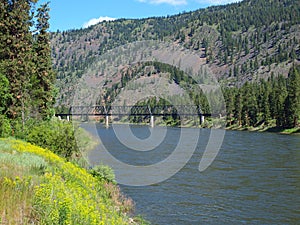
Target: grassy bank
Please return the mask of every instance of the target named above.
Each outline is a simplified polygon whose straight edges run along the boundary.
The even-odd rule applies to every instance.
[[[108,224],[143,224],[143,222],[130,218],[130,214],[133,209],[133,205],[132,201],[121,194],[117,186],[104,180],[91,175],[88,171],[73,164],[45,149],[14,139],[0,139],[0,224]]]
[[[275,132],[283,134],[300,134],[300,127],[293,128],[287,129],[275,127],[270,128],[266,129],[266,131],[271,132]]]
[[[248,131],[265,132],[270,132],[284,134],[300,134],[300,127],[299,127],[288,129],[283,128],[270,125],[271,126],[257,126],[257,127],[241,126],[233,125],[225,128],[229,130]]]

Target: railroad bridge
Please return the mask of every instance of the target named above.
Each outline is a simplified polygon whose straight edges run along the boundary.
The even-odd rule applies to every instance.
[[[195,105],[168,105],[156,106],[142,105],[126,106],[104,105],[98,105],[94,106],[74,106],[70,107],[68,113],[59,113],[54,115],[60,118],[64,117],[69,120],[73,116],[78,116],[82,117],[85,116],[86,118],[96,116],[105,116],[105,122],[106,126],[109,126],[109,116],[148,116],[150,119],[150,126],[154,128],[154,117],[165,116],[198,116],[200,120],[200,124],[204,123],[205,117],[218,116],[220,115],[214,115],[210,113],[203,113],[200,107]]]

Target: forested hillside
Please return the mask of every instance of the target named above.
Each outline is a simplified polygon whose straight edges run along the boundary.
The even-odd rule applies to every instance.
[[[213,73],[224,88],[232,87],[241,88],[244,84],[251,86],[258,83],[260,90],[264,84],[263,80],[269,84],[268,89],[274,90],[274,82],[278,80],[284,80],[286,93],[289,85],[286,79],[296,69],[300,59],[300,2],[296,0],[246,0],[241,2],[222,6],[217,6],[172,16],[133,20],[121,19],[114,21],[100,23],[86,29],[75,30],[51,33],[51,41],[54,67],[57,72],[59,94],[57,105],[69,107],[79,79],[83,77],[96,89],[105,90],[106,101],[113,98],[106,93],[119,93],[110,91],[112,87],[117,90],[122,88],[122,69],[126,68],[131,65],[134,60],[123,61],[113,52],[120,46],[139,41],[153,40],[178,46],[198,56],[199,60],[198,67],[207,68]],[[227,92],[234,92],[235,97],[240,91],[233,88]],[[272,105],[272,97],[267,94],[268,103]],[[270,119],[279,118],[279,114],[273,115]],[[134,53],[130,53],[128,58],[134,58]],[[227,104],[237,104],[226,99]],[[230,108],[228,115],[235,115]],[[256,108],[255,117],[261,111]],[[280,102],[286,101],[287,93]],[[115,67],[119,70],[108,69],[108,67]],[[262,120],[256,119],[253,125]],[[136,50],[137,55],[144,54]],[[173,61],[181,56],[177,54]],[[243,124],[239,118],[237,122]],[[163,57],[161,53],[158,58]],[[248,113],[244,118],[249,117]]]
[[[100,55],[109,50],[121,45],[135,41],[152,39],[159,40],[170,40],[181,44],[196,51],[205,50],[201,56],[207,59],[207,63],[218,71],[220,76],[236,77],[241,80],[247,75],[271,74],[271,70],[277,73],[276,64],[287,63],[294,59],[299,58],[299,24],[300,10],[299,1],[292,0],[278,1],[268,1],[254,0],[224,6],[214,7],[174,16],[153,18],[137,20],[120,20],[109,22],[104,22],[86,29],[55,33],[51,36],[55,69],[59,71],[58,78],[63,78],[72,74],[80,76],[89,65]]]

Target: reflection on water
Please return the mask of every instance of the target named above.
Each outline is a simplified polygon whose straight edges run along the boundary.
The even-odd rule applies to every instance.
[[[298,224],[300,219],[300,136],[288,136],[269,133],[258,133],[227,131],[221,150],[212,165],[201,174],[198,170],[199,164],[209,136],[210,130],[206,129],[201,129],[198,146],[193,156],[187,165],[178,173],[171,178],[161,183],[143,187],[121,186],[123,192],[136,202],[136,213],[141,214],[153,224],[290,224]],[[127,149],[119,143],[112,129],[98,128],[98,133],[105,145],[114,156],[127,163],[139,165],[151,164],[161,160],[171,154],[177,142],[180,129],[176,128],[169,128],[163,143],[152,151],[144,152],[138,152]],[[134,126],[130,129],[141,139],[149,137],[149,128],[145,126]],[[96,163],[100,159],[95,149],[90,156],[92,163]]]

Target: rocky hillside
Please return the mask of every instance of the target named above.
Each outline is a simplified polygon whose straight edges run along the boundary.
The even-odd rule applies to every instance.
[[[204,82],[208,76],[205,71],[209,71],[224,85],[235,85],[239,86],[247,81],[258,81],[262,78],[266,79],[272,75],[287,75],[293,64],[299,64],[300,56],[300,0],[246,0],[241,2],[222,6],[211,7],[173,16],[131,20],[122,19],[109,22],[103,22],[86,29],[74,30],[63,32],[51,33],[51,39],[54,67],[57,72],[57,83],[59,90],[58,105],[71,105],[72,99],[78,88],[77,84],[83,79],[85,84],[86,96],[91,96],[90,89],[100,90],[102,96],[107,95],[107,91],[113,87],[123,89],[122,82],[127,72],[134,79],[138,73],[133,73],[136,69],[127,69],[138,63],[149,61],[159,61],[179,68],[193,75],[194,80]],[[150,73],[143,67],[144,75],[151,77],[165,76],[165,71],[157,71]],[[176,79],[174,79],[175,85],[171,81],[172,90],[176,90]]]

